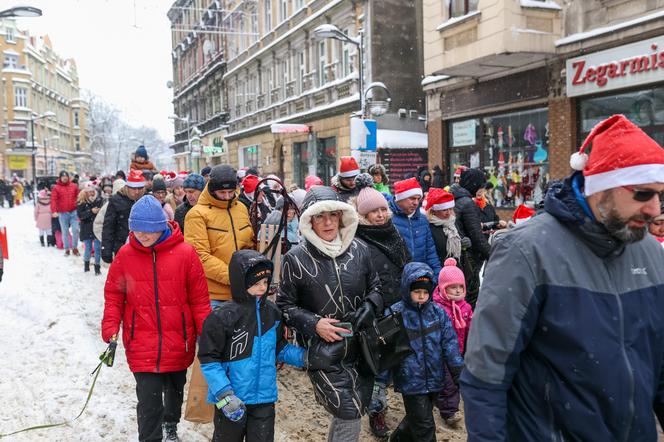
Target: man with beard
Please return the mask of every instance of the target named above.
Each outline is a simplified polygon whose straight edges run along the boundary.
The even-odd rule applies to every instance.
[[[468,340],[461,383],[469,441],[540,440],[615,440],[644,441],[657,440],[655,417],[664,424],[664,272],[664,251],[652,236],[646,235],[649,223],[659,215],[664,189],[664,149],[623,116],[618,114],[596,125],[571,163],[576,172],[547,191],[545,212],[499,237],[493,245]]]

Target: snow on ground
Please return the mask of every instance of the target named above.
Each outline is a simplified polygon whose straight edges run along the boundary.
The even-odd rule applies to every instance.
[[[0,208],[0,225],[7,226],[10,260],[5,260],[3,280],[0,284],[0,347],[4,355],[0,358],[0,405],[0,434],[35,425],[60,422],[75,417],[83,406],[92,380],[90,374],[99,361],[98,356],[107,347],[100,339],[100,324],[103,308],[103,289],[107,268],[103,266],[101,276],[83,272],[82,258],[65,257],[62,250],[40,247],[32,216],[33,205],[26,204],[12,209]],[[39,430],[8,437],[7,441],[137,441],[135,382],[126,362],[121,343],[117,349],[115,365],[111,368],[103,367],[88,408],[80,418],[64,427]],[[280,400],[277,407],[276,441],[324,441],[329,420],[327,413],[315,403],[312,388],[304,372],[285,368],[279,375]],[[183,442],[210,441],[213,429],[211,424],[194,424],[181,420],[178,430]],[[403,415],[400,396],[390,395],[388,425],[394,429]],[[442,441],[465,441],[465,431],[447,429],[439,422],[438,439]],[[368,433],[368,420],[364,417],[361,441],[376,440]]]

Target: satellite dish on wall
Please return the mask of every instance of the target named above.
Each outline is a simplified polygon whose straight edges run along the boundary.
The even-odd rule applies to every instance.
[[[209,40],[205,40],[203,44],[203,49],[204,55],[209,56],[211,56],[215,51],[215,45],[213,41]]]
[[[170,80],[169,79],[166,83],[166,87],[170,89],[171,88],[173,87],[173,82]]]

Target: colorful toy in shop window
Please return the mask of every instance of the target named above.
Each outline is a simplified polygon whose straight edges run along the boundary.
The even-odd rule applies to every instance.
[[[528,144],[529,145],[535,145],[535,144],[537,140],[537,134],[535,126],[531,123],[529,123],[526,128],[524,132],[523,138]]]
[[[534,162],[538,164],[541,164],[547,160],[548,156],[548,155],[547,151],[543,148],[543,144],[542,140],[540,140],[535,143],[537,149],[534,155]]]
[[[509,148],[512,148],[514,143],[514,139],[511,125],[509,125],[508,128],[508,144]]]
[[[503,138],[504,132],[502,127],[499,127],[497,132],[498,140],[498,146],[501,151],[503,150],[504,146],[504,140]]]

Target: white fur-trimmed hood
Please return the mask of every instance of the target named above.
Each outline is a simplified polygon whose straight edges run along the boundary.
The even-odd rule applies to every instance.
[[[347,250],[355,236],[358,224],[358,217],[356,212],[352,206],[346,203],[335,200],[325,200],[316,202],[311,205],[302,213],[299,223],[299,230],[303,237],[320,251],[324,254],[326,249],[323,245],[322,240],[313,230],[311,220],[314,215],[324,212],[336,211],[338,210],[342,211],[342,217],[339,231],[342,243],[342,246],[339,255],[343,254]],[[336,256],[331,257],[336,259]]]

